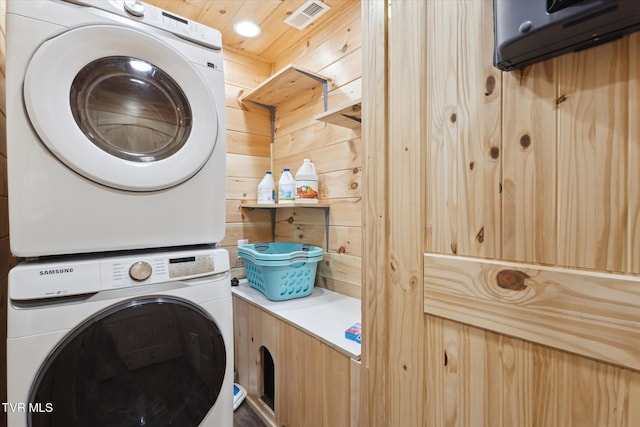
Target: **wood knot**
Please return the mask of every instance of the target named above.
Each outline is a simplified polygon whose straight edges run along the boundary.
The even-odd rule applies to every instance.
[[[492,75],[487,78],[485,85],[485,96],[488,96],[492,94],[495,89],[495,86],[496,82],[495,77]]]
[[[506,289],[517,291],[523,290],[527,287],[525,283],[526,279],[531,278],[525,273],[520,271],[514,270],[501,270],[497,275],[496,279],[497,283],[501,288]]]
[[[342,247],[339,247],[337,252],[340,254],[342,254],[346,253],[346,248],[344,246],[340,246]]]
[[[450,120],[453,124],[454,123],[457,121],[457,116],[454,112],[452,115],[451,113]]]
[[[531,144],[531,139],[529,135],[527,134],[526,134],[521,137],[520,142],[521,147],[526,150],[527,149],[528,149]]]
[[[358,184],[357,182],[353,182],[350,184],[350,188],[353,190],[354,190],[358,188]]]
[[[495,147],[491,147],[490,151],[490,155],[492,159],[498,159],[500,153],[500,149],[499,148],[494,146]]]
[[[291,224],[295,221],[294,220],[293,216],[290,216],[287,220],[288,223]]]
[[[566,95],[562,94],[562,95],[558,97],[555,101],[555,104],[558,105],[566,101],[567,101],[568,97]]]
[[[478,233],[477,232],[476,239],[479,243],[483,243],[484,241],[484,227],[482,227]]]
[[[470,162],[469,165],[470,170],[473,170],[475,166],[475,163],[474,162]]]
[[[453,243],[451,243],[450,247],[453,254],[457,254],[457,244]]]
[[[409,287],[412,289],[416,289],[419,283],[419,281],[415,276],[411,276],[411,277],[409,281]]]

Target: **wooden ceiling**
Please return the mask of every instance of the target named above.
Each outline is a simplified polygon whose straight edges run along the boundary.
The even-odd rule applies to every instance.
[[[276,58],[290,47],[307,37],[319,26],[325,24],[338,14],[343,8],[361,0],[324,0],[331,8],[303,30],[298,30],[284,23],[285,19],[307,0],[143,0],[145,2],[219,30],[222,34],[223,45],[227,48],[232,48],[252,56],[259,57],[269,62],[275,62]],[[262,27],[262,34],[256,38],[248,39],[235,34],[232,27],[235,23],[245,19],[251,19]]]

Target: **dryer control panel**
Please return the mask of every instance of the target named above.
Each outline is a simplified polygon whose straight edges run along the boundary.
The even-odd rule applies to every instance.
[[[69,3],[73,3],[78,5],[91,7],[118,15],[173,33],[180,37],[201,45],[217,50],[222,50],[222,42],[220,32],[217,30],[186,18],[169,12],[138,0],[62,0]]]
[[[9,292],[11,300],[31,300],[97,293],[101,291],[212,276],[228,272],[230,268],[228,252],[224,249],[197,249],[191,250],[137,254],[121,256],[50,262],[33,261],[20,264],[11,270],[9,276]]]

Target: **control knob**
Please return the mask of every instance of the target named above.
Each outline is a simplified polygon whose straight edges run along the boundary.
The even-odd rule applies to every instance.
[[[124,3],[124,10],[128,13],[134,16],[138,17],[142,17],[144,14],[145,10],[144,6],[141,2],[140,0],[125,0]]]
[[[138,261],[131,265],[129,272],[130,277],[135,281],[141,282],[147,279],[151,276],[152,268],[150,264],[146,262],[142,261]]]

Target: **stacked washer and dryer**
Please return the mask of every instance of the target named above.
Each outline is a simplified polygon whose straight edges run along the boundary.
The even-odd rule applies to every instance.
[[[7,0],[7,57],[6,88],[9,207],[11,250],[21,262],[10,271],[7,340],[8,401],[4,406],[10,426],[232,426],[233,374],[232,310],[228,253],[219,247],[225,229],[225,145],[224,88],[221,35],[218,31],[136,0]]]

